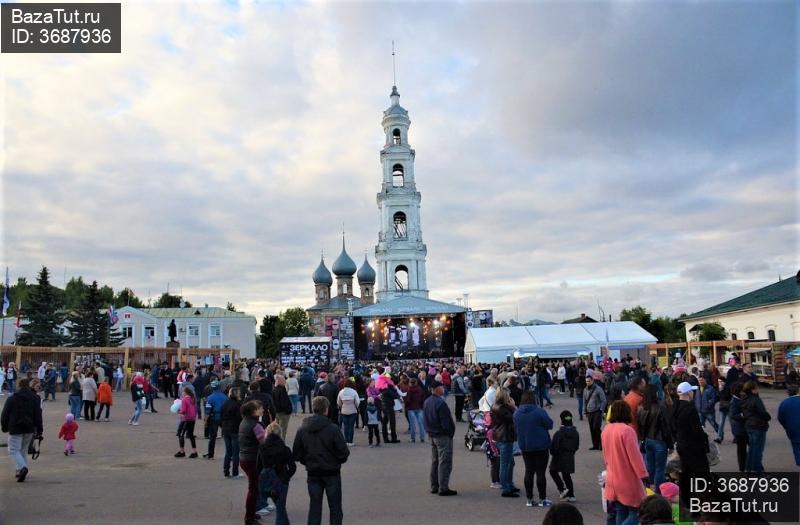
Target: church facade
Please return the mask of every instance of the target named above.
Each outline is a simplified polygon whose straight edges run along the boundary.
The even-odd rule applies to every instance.
[[[398,87],[392,86],[390,107],[383,112],[382,125],[386,141],[380,153],[382,175],[380,191],[376,196],[381,221],[375,253],[376,272],[366,257],[359,269],[347,253],[343,236],[341,252],[332,265],[333,276],[322,259],[312,276],[315,288],[315,305],[307,309],[313,335],[332,337],[334,354],[338,350],[341,358],[369,358],[408,354],[428,355],[446,349],[450,356],[461,347],[465,338],[464,309],[458,306],[429,299],[426,268],[427,247],[423,241],[421,215],[421,193],[417,190],[414,166],[415,150],[408,144],[410,121],[407,110],[400,105]],[[354,274],[358,281],[358,296],[353,283]],[[336,296],[330,295],[336,277]]]

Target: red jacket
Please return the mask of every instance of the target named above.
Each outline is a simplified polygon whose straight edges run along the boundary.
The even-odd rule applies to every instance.
[[[58,437],[67,440],[74,440],[76,437],[76,433],[79,427],[75,421],[70,422],[65,422],[60,429]]]

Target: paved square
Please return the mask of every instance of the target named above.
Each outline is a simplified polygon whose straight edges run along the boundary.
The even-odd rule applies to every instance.
[[[26,483],[15,483],[13,466],[5,448],[0,449],[0,509],[4,524],[32,523],[87,524],[157,524],[243,524],[246,481],[225,479],[222,474],[223,442],[218,440],[215,460],[173,458],[177,449],[176,416],[169,413],[167,400],[157,399],[158,414],[143,413],[140,427],[126,425],[133,408],[128,392],[115,394],[111,423],[80,422],[75,456],[63,456],[64,442],[56,438],[67,409],[66,396],[59,392],[57,401],[44,403],[45,437],[40,458],[32,463]],[[499,522],[513,524],[539,524],[547,509],[526,507],[524,497],[515,500],[501,498],[498,490],[489,489],[489,471],[484,453],[468,451],[462,443],[467,424],[458,424],[451,486],[459,492],[457,497],[443,498],[428,493],[429,445],[407,443],[405,418],[399,417],[398,426],[403,443],[368,449],[366,432],[356,431],[356,445],[342,470],[344,523],[395,524],[399,523],[484,524]],[[601,453],[586,450],[590,444],[586,421],[576,421],[581,437],[581,450],[577,453],[575,479],[577,502],[587,524],[604,523],[596,477],[602,468]],[[772,416],[763,463],[768,471],[797,471],[786,435],[776,420],[777,404],[786,396],[785,392],[765,389],[760,392]],[[304,469],[301,465],[290,485],[287,508],[292,523],[306,523],[308,499]],[[728,435],[722,449],[722,461],[714,471],[736,470],[735,449]],[[556,422],[560,411],[568,408],[577,415],[576,400],[553,392],[554,407],[548,412]],[[524,468],[521,457],[516,457],[515,483],[522,488]],[[290,445],[303,416],[292,417],[289,432]],[[553,482],[548,477],[548,496],[558,499]],[[199,453],[204,453],[207,441],[198,438]],[[269,523],[275,518],[266,516],[261,523]],[[322,522],[327,523],[327,507]]]

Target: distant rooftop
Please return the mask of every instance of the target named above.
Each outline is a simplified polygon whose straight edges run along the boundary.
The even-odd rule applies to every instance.
[[[254,317],[243,312],[233,312],[221,307],[187,307],[185,308],[141,308],[140,310],[155,317],[172,319],[183,318],[250,318]]]

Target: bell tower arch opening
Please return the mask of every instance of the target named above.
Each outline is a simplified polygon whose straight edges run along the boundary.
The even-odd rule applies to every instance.
[[[396,188],[404,187],[405,183],[405,177],[404,170],[402,164],[398,164],[393,165],[392,172],[392,186]]]
[[[409,275],[408,268],[404,265],[398,265],[395,269],[395,287],[396,291],[401,292],[405,291],[409,289]]]
[[[407,239],[407,220],[406,215],[403,211],[399,211],[394,214],[393,218],[394,230],[394,238],[400,240]]]

